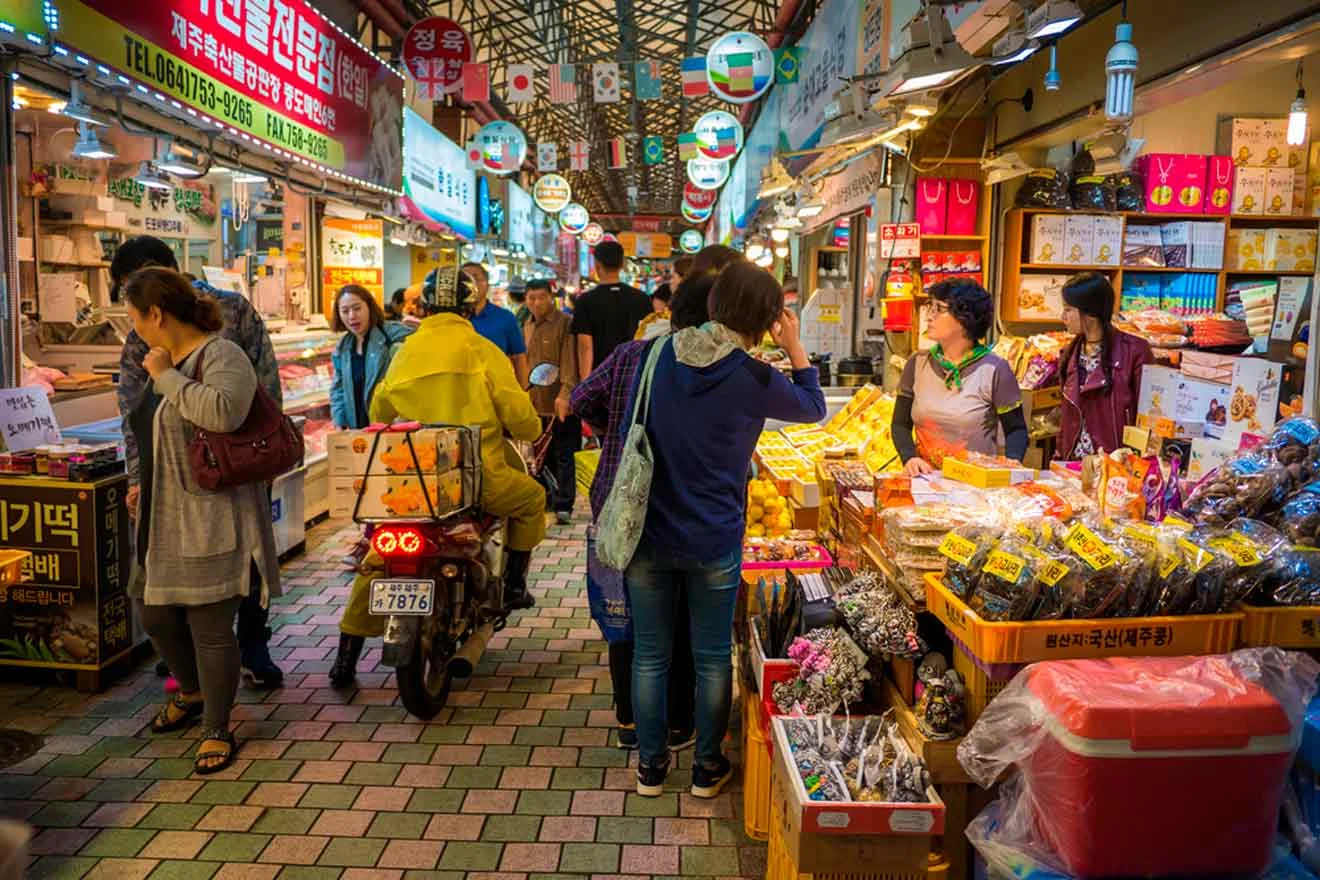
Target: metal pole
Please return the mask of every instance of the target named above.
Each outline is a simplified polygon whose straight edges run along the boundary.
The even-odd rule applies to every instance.
[[[0,58],[0,388],[17,387],[21,377],[21,354],[19,268],[17,256],[17,236],[18,186],[13,103],[14,91],[13,74],[17,67],[17,60],[11,56]]]

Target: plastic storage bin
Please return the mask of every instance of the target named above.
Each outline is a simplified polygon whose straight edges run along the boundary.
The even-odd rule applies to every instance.
[[[953,667],[963,678],[965,686],[965,703],[968,724],[973,724],[987,706],[1007,685],[1018,672],[1024,668],[1024,664],[984,664],[969,654],[965,645],[954,639]]]
[[[1271,693],[1240,676],[1224,658],[1116,658],[1037,664],[1026,673],[1025,688],[1045,708],[1043,741],[1021,763],[1036,822],[1069,871],[1080,877],[1256,875],[1269,866],[1282,789],[1292,753],[1289,719]]]
[[[744,828],[746,835],[750,838],[763,841],[769,838],[771,819],[771,749],[768,738],[766,721],[758,694],[749,691],[743,694],[743,766]]]
[[[1276,646],[1290,648],[1320,649],[1320,606],[1272,607],[1259,607],[1243,604],[1241,608],[1244,615],[1241,643],[1248,647]]]
[[[935,856],[928,857],[929,866],[926,871],[821,872],[811,873],[801,871],[789,852],[779,829],[783,818],[772,807],[771,828],[768,846],[766,880],[947,880],[949,873],[949,864],[943,860],[931,861]]]

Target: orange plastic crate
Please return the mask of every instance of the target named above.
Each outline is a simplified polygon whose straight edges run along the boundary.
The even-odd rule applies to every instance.
[[[944,585],[940,576],[927,574],[926,606],[979,661],[986,664],[1025,663],[1058,659],[1078,659],[1123,656],[1171,656],[1217,654],[1234,649],[1244,617],[1242,613],[1226,614],[1080,620],[1011,622],[986,622]]]
[[[1320,649],[1320,606],[1274,607],[1260,607],[1243,604],[1242,608],[1245,618],[1243,622],[1241,644],[1248,647],[1276,646],[1286,648]]]
[[[743,742],[744,830],[748,837],[757,840],[767,840],[770,832],[771,788],[771,756],[763,713],[759,697],[756,693],[748,692],[743,695]]]

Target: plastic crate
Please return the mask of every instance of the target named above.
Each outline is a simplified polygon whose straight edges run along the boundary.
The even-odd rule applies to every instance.
[[[1259,647],[1274,646],[1289,648],[1320,649],[1320,606],[1274,607],[1260,607],[1243,604],[1241,608],[1244,615],[1241,644],[1247,647]]]
[[[942,860],[932,862],[926,871],[853,872],[809,873],[800,871],[788,850],[779,832],[782,820],[772,805],[765,880],[948,880],[949,864]],[[932,854],[931,859],[937,858]]]
[[[969,654],[965,646],[954,639],[953,668],[962,676],[966,690],[966,708],[968,725],[973,724],[986,707],[1008,684],[1021,668],[1025,668],[1025,664],[984,664]]]
[[[21,577],[22,562],[31,555],[29,551],[17,550],[0,550],[0,586],[5,587],[18,583]]]
[[[794,660],[767,657],[761,643],[756,622],[757,618],[753,617],[748,621],[748,632],[747,651],[756,691],[764,695],[774,682],[785,680],[785,677],[796,677],[801,666]]]
[[[770,744],[766,730],[767,723],[757,694],[749,692],[743,695],[743,767],[744,831],[749,838],[762,841],[767,840],[770,833],[771,788],[771,759]]]
[[[1237,646],[1238,633],[1245,615],[1241,613],[1160,617],[1004,622],[984,621],[956,595],[944,587],[939,575],[927,574],[927,609],[946,625],[953,637],[967,646],[970,653],[983,664],[1017,664],[1060,659],[1081,659],[1123,656],[1177,656],[1225,653]]]

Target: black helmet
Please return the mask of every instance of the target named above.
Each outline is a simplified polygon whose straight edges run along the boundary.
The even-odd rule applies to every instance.
[[[454,280],[452,284],[439,284],[440,270],[437,268],[430,271],[425,278],[417,305],[427,314],[433,314],[441,312],[456,312],[465,314],[471,311],[476,293],[475,287],[472,282],[464,273],[451,270],[452,274],[448,273]]]

